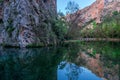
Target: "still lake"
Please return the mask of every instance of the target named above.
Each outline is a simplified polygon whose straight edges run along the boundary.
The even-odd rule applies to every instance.
[[[1,48],[0,51],[0,80],[119,80],[120,72],[120,43],[104,42],[78,42],[74,43],[65,43],[64,45],[51,47],[33,48],[24,49],[14,48]]]

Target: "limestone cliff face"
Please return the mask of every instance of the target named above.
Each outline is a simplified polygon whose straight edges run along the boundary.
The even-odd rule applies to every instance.
[[[101,22],[101,18],[106,15],[111,13],[115,11],[120,11],[120,1],[118,0],[96,0],[93,4],[81,10],[82,14],[83,13],[82,17],[85,18],[86,21],[88,21],[92,19],[95,19],[97,23],[100,23]]]
[[[81,19],[79,19],[79,20],[77,19],[76,20],[78,20],[77,23],[78,23],[78,26],[81,25],[81,21],[79,21],[79,20],[83,20],[84,23],[88,22],[88,21],[90,21],[90,20],[96,20],[97,23],[100,23],[103,16],[107,15],[107,14],[111,14],[112,12],[114,12],[114,11],[120,11],[120,0],[96,0],[94,3],[87,7],[76,12],[75,14],[77,13],[77,15],[79,15],[79,17],[76,18],[81,18]],[[67,18],[70,18],[67,16]],[[75,16],[73,15],[73,17]],[[73,20],[74,18],[72,18]],[[84,20],[83,19],[84,19]]]
[[[86,21],[86,22],[92,19],[96,19],[97,22],[100,22],[100,18],[102,11],[104,8],[104,0],[96,0],[96,2],[95,2],[91,5],[81,10],[81,13],[83,13],[82,16]]]
[[[1,34],[2,43],[13,46],[27,47],[25,46],[29,45],[33,45],[31,44],[37,45],[44,44],[42,45],[47,45],[51,44],[56,43],[56,38],[54,32],[52,31],[52,27],[51,20],[56,18],[56,0],[4,0],[2,8],[0,6],[0,15],[1,13],[0,18],[1,19],[3,20],[3,28]]]

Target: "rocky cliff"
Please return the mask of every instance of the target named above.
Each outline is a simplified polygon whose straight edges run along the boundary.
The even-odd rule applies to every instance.
[[[96,0],[94,3],[89,6],[82,9],[78,11],[74,14],[73,13],[73,18],[70,19],[75,19],[74,16],[78,15],[77,19],[76,17],[76,21],[79,27],[80,25],[81,27],[81,21],[79,20],[81,20],[85,23],[91,21],[89,20],[94,20],[98,23],[100,23],[101,22],[103,17],[108,14],[110,14],[115,11],[120,11],[120,0]],[[69,16],[67,16],[67,19],[69,19]]]
[[[52,20],[56,18],[56,0],[2,0],[4,1],[0,1],[0,20],[1,24],[0,28],[3,28],[0,31],[0,42],[5,45],[16,46],[24,47],[32,45],[44,45],[55,44],[56,42],[56,36],[53,31],[52,28]]]

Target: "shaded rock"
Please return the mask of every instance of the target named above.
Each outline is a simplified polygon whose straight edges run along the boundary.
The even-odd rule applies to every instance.
[[[16,46],[25,47],[32,44],[37,45],[42,43],[47,46],[47,45],[56,43],[56,37],[53,31],[52,30],[52,25],[51,21],[54,19],[56,19],[56,0],[5,0],[3,4],[4,5],[3,10],[3,18],[4,29],[2,29],[2,36],[0,36],[4,39],[3,43],[7,45]],[[1,7],[0,10],[1,11]],[[0,16],[1,19],[1,15]],[[53,34],[50,34],[51,33]],[[0,13],[1,14],[1,12]]]

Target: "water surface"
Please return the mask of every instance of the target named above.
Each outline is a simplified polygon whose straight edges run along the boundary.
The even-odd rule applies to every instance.
[[[19,49],[17,48],[1,48],[0,51],[0,80],[119,80],[120,71],[119,67],[120,63],[120,43],[116,43],[92,42],[88,42],[84,43],[73,43],[65,44],[61,46],[48,47],[40,48]]]

